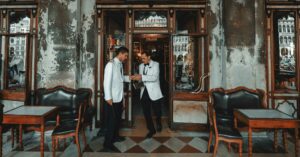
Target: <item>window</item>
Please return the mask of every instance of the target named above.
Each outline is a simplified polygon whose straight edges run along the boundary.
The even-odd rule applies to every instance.
[[[205,40],[205,36],[199,34],[199,12],[195,10],[177,10],[176,13],[176,35],[173,35],[172,41],[173,51],[173,74],[174,90],[180,92],[205,91],[204,82],[202,85],[201,82],[205,80],[201,80],[207,71],[206,66],[204,42]]]
[[[280,90],[285,89],[292,90],[296,90],[296,58],[295,34],[295,29],[294,31],[296,21],[295,20],[295,12],[286,12],[282,11],[280,12],[275,12],[274,14],[273,23],[273,27],[274,27],[276,31],[274,31],[274,42],[275,46],[274,49],[275,49],[274,53],[275,85],[275,90]],[[284,31],[282,33],[280,30],[280,25],[283,24]],[[283,42],[281,42],[281,41],[283,37]],[[286,28],[287,30],[284,29]]]
[[[104,63],[105,62],[106,64],[109,60],[113,59],[115,50],[121,46],[125,46],[126,39],[125,34],[126,30],[125,26],[126,24],[126,20],[125,22],[126,16],[125,11],[108,11],[106,12],[105,13],[105,18],[106,24],[105,29],[106,27],[105,42],[106,40],[105,49],[104,51],[106,55]]]
[[[165,11],[135,11],[134,16],[134,26],[137,27],[149,27],[147,28],[156,27],[167,27],[167,12]]]

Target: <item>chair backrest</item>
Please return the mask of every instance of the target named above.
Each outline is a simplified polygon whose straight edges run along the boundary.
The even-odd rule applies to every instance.
[[[3,116],[3,111],[4,105],[0,103],[0,123],[2,126]],[[2,135],[1,134],[1,136],[2,136]]]
[[[85,115],[86,109],[88,105],[87,102],[84,102],[80,104],[78,111],[78,116],[76,128],[76,133],[80,133],[79,132],[82,128],[85,120],[83,119],[85,119]]]
[[[244,109],[266,108],[267,107],[265,98],[266,98],[265,94],[263,90],[257,89],[255,90],[244,87],[237,87],[237,88],[226,90],[222,88],[219,88],[211,89],[209,93],[211,103],[213,106],[215,110],[216,114],[217,123],[221,122],[225,124],[232,125],[233,123],[233,112],[235,108]]]
[[[47,89],[45,88],[40,88],[36,90],[35,103],[35,105],[56,106],[60,106],[60,111],[59,113],[61,117],[59,118],[64,119],[73,119],[78,117],[78,110],[81,103],[87,103],[87,105],[92,106],[91,99],[92,93],[91,89],[85,88],[73,89],[62,86],[55,86],[57,87]]]

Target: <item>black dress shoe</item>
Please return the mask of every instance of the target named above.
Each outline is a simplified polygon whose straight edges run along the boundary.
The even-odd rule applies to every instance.
[[[160,124],[158,125],[157,126],[157,131],[160,132],[162,131],[162,125]]]
[[[121,142],[126,140],[125,137],[121,136],[117,136],[114,140],[114,142]]]
[[[146,136],[146,138],[152,138],[153,136],[156,132],[155,131],[153,132],[149,132]]]
[[[114,146],[104,146],[102,151],[105,152],[121,152]]]

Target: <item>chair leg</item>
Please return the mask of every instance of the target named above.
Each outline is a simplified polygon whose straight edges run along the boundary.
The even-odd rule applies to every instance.
[[[14,146],[14,128],[12,126],[11,130],[12,140],[12,149]]]
[[[213,157],[216,157],[218,146],[219,142],[220,141],[216,140],[214,148]]]
[[[229,142],[227,146],[228,146],[228,152],[231,152],[231,144]]]
[[[212,139],[213,134],[211,130],[209,134],[209,139],[207,149],[208,149],[208,153],[210,153],[210,148],[212,140]]]
[[[78,157],[81,157],[81,151],[79,139],[79,135],[77,134],[76,133],[75,137],[78,150]]]
[[[56,140],[54,136],[52,136],[52,157],[55,157],[56,141],[57,139]]]
[[[242,157],[242,142],[240,142],[239,145],[239,157]]]
[[[285,129],[283,131],[282,129],[282,134],[283,138],[282,136],[283,140],[283,145],[286,152],[288,152],[288,148],[286,147],[288,147],[287,142],[287,133]]]
[[[84,144],[84,149],[87,145],[87,143],[85,133],[85,129],[83,127],[82,132],[82,133]]]
[[[57,138],[56,137],[55,142],[56,149],[58,149],[59,145],[59,139]]]
[[[66,140],[65,138],[64,140],[64,148],[66,148],[67,147]]]

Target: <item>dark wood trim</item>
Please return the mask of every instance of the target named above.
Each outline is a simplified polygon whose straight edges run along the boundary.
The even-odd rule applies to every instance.
[[[299,52],[300,48],[300,34],[299,36],[300,28],[300,17],[299,13],[300,3],[299,1],[291,1],[285,2],[283,1],[277,2],[270,0],[265,0],[266,17],[265,18],[266,23],[265,27],[266,37],[265,41],[266,55],[266,63],[267,61],[266,68],[267,90],[267,94],[268,102],[270,99],[271,103],[268,107],[274,108],[276,105],[276,100],[296,100],[296,107],[300,106],[299,105],[300,81],[300,74],[299,70],[300,66],[300,56]],[[276,49],[275,40],[274,31],[278,31],[274,29],[274,25],[273,21],[275,12],[294,12],[295,18],[295,40],[296,70],[296,80],[295,82],[296,86],[296,90],[286,89],[276,89],[275,84],[275,55],[274,53]],[[297,113],[299,119],[299,109]]]
[[[197,94],[193,94],[189,92],[173,92],[173,99],[175,100],[179,100],[194,101],[208,101],[208,93],[205,92]]]
[[[25,101],[25,91],[20,91],[6,90],[2,90],[0,92],[1,98],[2,100],[6,100],[21,101]]]
[[[125,1],[113,0],[96,0],[96,3],[99,4],[120,4],[118,5],[125,4],[147,4],[151,6],[155,4],[180,4],[184,5],[185,4],[205,4],[207,0],[152,0],[136,1],[129,1],[123,0]]]

